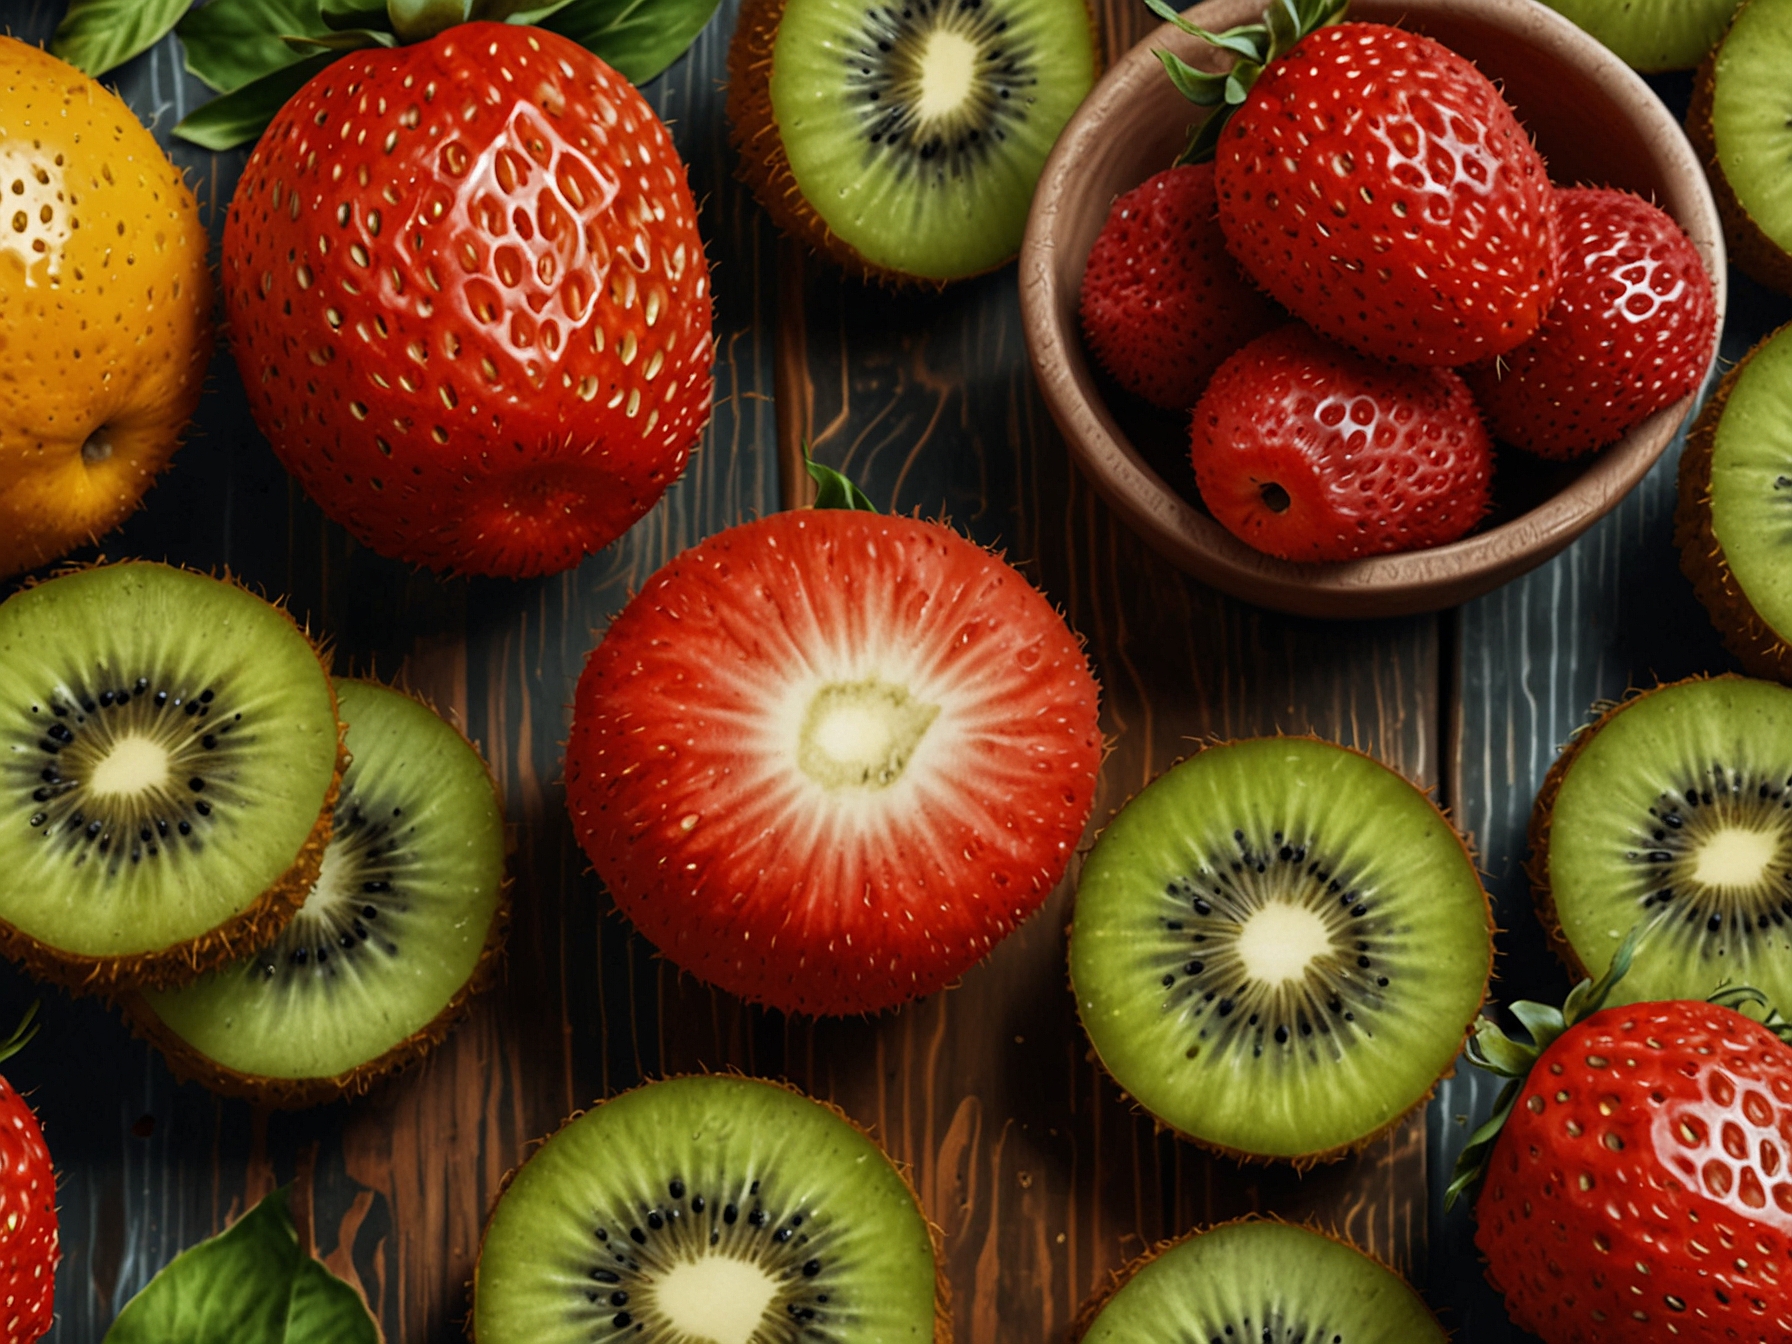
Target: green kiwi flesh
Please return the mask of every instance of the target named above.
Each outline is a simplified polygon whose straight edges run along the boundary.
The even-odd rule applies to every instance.
[[[93,990],[187,979],[272,937],[301,902],[320,865],[339,773],[339,729],[330,679],[313,646],[286,613],[231,583],[157,564],[127,563],[72,572],[17,593],[0,607],[0,942],[39,974]]]
[[[853,261],[870,275],[946,281],[991,270],[1017,253],[1035,184],[1060,130],[1092,85],[1100,67],[1094,26],[1084,0],[911,0],[899,6],[878,0],[758,0],[741,20],[746,44],[770,37],[770,61],[743,61],[735,77],[768,81],[768,100],[733,98],[737,139],[747,157],[773,154],[783,161],[777,168],[746,166],[743,170],[784,227]],[[754,180],[769,174],[787,180],[801,203],[780,201],[780,186]]]
[[[1685,568],[1726,643],[1752,673],[1783,678],[1792,674],[1792,490],[1792,326],[1784,327],[1758,344],[1730,374],[1700,416],[1683,455],[1677,529]]]
[[[650,1344],[865,1344],[904,1341],[922,1344],[936,1338],[937,1272],[931,1232],[902,1176],[870,1138],[834,1111],[784,1087],[745,1077],[681,1077],[643,1086],[574,1119],[542,1144],[510,1181],[488,1222],[474,1278],[472,1332],[479,1344],[586,1344],[625,1339]]]
[[[306,1104],[359,1090],[432,1047],[464,1006],[476,975],[496,953],[500,935],[505,843],[502,813],[486,765],[460,732],[410,696],[366,682],[336,682],[351,758],[336,804],[333,832],[318,879],[299,912],[270,946],[189,986],[142,994],[133,1016],[181,1072],[219,1090],[278,1103]]]
[[[1792,294],[1792,78],[1792,0],[1748,0],[1702,70],[1687,122],[1690,135],[1713,169],[1711,176],[1734,260],[1757,279]]]
[[[1123,1282],[1079,1336],[1083,1344],[1188,1344],[1213,1340],[1233,1344],[1442,1344],[1447,1337],[1431,1312],[1401,1277],[1348,1244],[1295,1225],[1253,1220],[1230,1223],[1191,1234],[1125,1270]]]
[[[1694,68],[1721,39],[1741,0],[1544,0],[1549,5],[1596,38],[1633,68],[1650,72]]]
[[[1706,997],[1724,981],[1753,985],[1785,1010],[1792,1010],[1792,688],[1737,676],[1672,683],[1626,701],[1579,735],[1551,769],[1532,813],[1532,871],[1545,924],[1556,931],[1574,969],[1598,976],[1632,926],[1651,925],[1612,1002]]]
[[[1345,748],[1306,738],[1271,738],[1210,747],[1166,772],[1127,804],[1103,833],[1082,868],[1070,938],[1070,974],[1081,1020],[1104,1066],[1124,1090],[1168,1127],[1207,1146],[1247,1158],[1316,1162],[1361,1146],[1418,1106],[1452,1065],[1485,994],[1493,954],[1488,900],[1462,839],[1422,792],[1385,766]]]

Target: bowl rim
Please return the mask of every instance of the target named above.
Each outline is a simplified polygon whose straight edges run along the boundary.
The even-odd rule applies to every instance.
[[[1019,258],[1023,325],[1039,388],[1085,476],[1136,532],[1178,567],[1235,596],[1296,614],[1340,618],[1413,614],[1448,607],[1493,589],[1551,558],[1612,510],[1658,461],[1698,398],[1697,393],[1654,413],[1614,444],[1599,450],[1579,476],[1535,507],[1488,530],[1433,548],[1324,563],[1287,561],[1253,550],[1171,488],[1134,447],[1106,404],[1084,351],[1073,302],[1068,324],[1055,281],[1057,214],[1078,186],[1078,164],[1103,152],[1105,123],[1151,79],[1163,79],[1156,49],[1164,46],[1190,56],[1193,39],[1164,22],[1112,64],[1061,132],[1036,187]],[[1636,72],[1565,17],[1535,0],[1356,0],[1351,19],[1384,22],[1439,12],[1458,22],[1483,22],[1529,44],[1546,43],[1631,116],[1666,180],[1676,181],[1682,212],[1674,217],[1695,245],[1712,280],[1720,335],[1727,306],[1726,258],[1720,219],[1703,167],[1675,117]],[[1252,0],[1205,0],[1184,12],[1192,23],[1219,26]]]

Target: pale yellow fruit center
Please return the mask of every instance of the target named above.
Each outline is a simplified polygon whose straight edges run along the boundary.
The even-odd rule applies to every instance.
[[[915,108],[917,116],[923,121],[953,116],[970,99],[974,88],[978,48],[975,43],[960,33],[936,29],[928,38],[919,65],[919,85]]]
[[[1695,881],[1711,888],[1752,888],[1763,881],[1778,850],[1778,836],[1767,832],[1727,825],[1714,832],[1699,848],[1693,873]]]
[[[706,1341],[710,1344],[749,1344],[777,1292],[777,1284],[762,1268],[724,1256],[711,1255],[674,1265],[654,1286],[655,1303],[677,1337]]]
[[[1316,912],[1281,900],[1271,900],[1248,917],[1239,932],[1237,952],[1250,976],[1268,986],[1301,979],[1311,964],[1331,951],[1331,940],[1324,922]]]
[[[88,781],[89,790],[96,796],[128,795],[167,786],[170,779],[168,752],[162,745],[144,736],[132,734],[118,740],[95,766]]]

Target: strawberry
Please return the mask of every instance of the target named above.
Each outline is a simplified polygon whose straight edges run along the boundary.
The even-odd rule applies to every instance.
[[[1636,947],[1633,936],[1599,984],[1582,983],[1561,1012],[1534,1003],[1513,1006],[1536,1042],[1515,1044],[1484,1019],[1468,1052],[1476,1062],[1514,1078],[1495,1115],[1465,1150],[1450,1198],[1484,1178],[1476,1203],[1477,1243],[1514,1322],[1550,1344],[1780,1344],[1792,1336],[1792,1052],[1781,1036],[1792,1028],[1771,1014],[1765,1027],[1726,1004],[1763,999],[1748,989],[1722,993],[1723,1003],[1676,1001],[1602,1007]]]
[[[1468,61],[1432,39],[1383,25],[1350,22],[1313,31],[1256,73],[1249,94],[1216,134],[1215,172],[1219,217],[1229,248],[1247,273],[1283,305],[1320,332],[1373,357],[1451,367],[1508,350],[1528,338],[1542,321],[1555,291],[1558,261],[1554,202],[1544,163],[1493,84]]]
[[[795,1013],[873,1013],[946,986],[1043,902],[1063,874],[1089,814],[1103,747],[1097,724],[1097,691],[1078,641],[1047,601],[1007,563],[939,523],[820,507],[737,525],[687,550],[656,573],[613,622],[579,679],[565,767],[568,802],[578,837],[619,908],[677,965],[740,997]]]
[[[1336,347],[1297,323],[1252,341],[1220,367],[1191,416],[1191,456],[1201,497],[1216,520],[1247,544],[1283,559],[1324,562],[1437,545],[1464,535],[1487,512],[1492,446],[1463,380],[1450,370],[1388,366]]]
[[[1212,164],[1181,166],[1161,172],[1116,200],[1090,252],[1081,287],[1080,308],[1084,336],[1098,363],[1126,389],[1165,409],[1183,411],[1195,403],[1215,369],[1230,353],[1283,320],[1274,306],[1243,278],[1226,250],[1217,220]]]
[[[55,1195],[55,1174],[36,1114],[4,1077],[0,1077],[0,1344],[19,1344],[41,1338],[52,1326],[55,1274],[60,1254]],[[9,1040],[0,1045],[0,1061],[11,1056],[35,1034],[33,1005]]]
[[[711,302],[705,257],[685,172],[665,129],[633,86],[585,49],[544,30],[474,22],[414,46],[357,51],[324,68],[281,109],[248,161],[224,231],[223,276],[234,351],[257,423],[287,466],[330,516],[379,553],[439,569],[518,576],[562,570],[612,540],[648,510],[677,475],[708,417],[712,382]]]
[[[1561,276],[1555,301],[1542,327],[1531,339],[1497,359],[1484,360],[1463,371],[1498,438],[1547,458],[1570,458],[1610,443],[1652,413],[1693,393],[1701,385],[1713,355],[1718,326],[1712,283],[1692,243],[1668,214],[1629,192],[1584,188],[1556,192],[1562,244]]]

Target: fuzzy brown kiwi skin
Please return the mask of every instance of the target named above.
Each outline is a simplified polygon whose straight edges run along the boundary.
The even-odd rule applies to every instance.
[[[610,1101],[661,1082],[687,1077],[723,1076],[767,1084],[819,1105],[871,1142],[898,1176],[920,1213],[929,1235],[935,1266],[934,1332],[932,1344],[953,1344],[951,1289],[945,1270],[942,1228],[930,1218],[911,1180],[909,1165],[896,1160],[869,1130],[832,1101],[815,1097],[786,1080],[763,1078],[732,1069],[720,1073],[670,1074],[657,1078],[645,1078],[637,1085],[596,1104],[600,1107]],[[473,1276],[467,1283],[468,1312],[467,1323],[468,1337],[478,1344],[473,1327],[478,1264],[482,1261],[486,1239],[499,1202],[523,1166],[552,1138],[586,1113],[582,1110],[571,1113],[554,1132],[533,1142],[530,1155],[503,1175],[484,1220]]]
[[[1548,849],[1554,807],[1564,780],[1575,759],[1613,719],[1659,691],[1702,681],[1741,680],[1736,674],[1728,673],[1715,676],[1699,674],[1644,690],[1633,690],[1617,703],[1594,706],[1601,711],[1598,718],[1576,730],[1567,743],[1563,745],[1540,786],[1527,827],[1528,853],[1524,869],[1531,886],[1536,911],[1551,947],[1573,981],[1595,978],[1604,971],[1589,968],[1578,956],[1565,934],[1549,880]]]
[[[242,1073],[205,1056],[165,1025],[140,994],[130,993],[119,1005],[131,1032],[160,1052],[171,1074],[180,1082],[196,1082],[215,1093],[278,1110],[297,1110],[364,1095],[379,1083],[413,1065],[432,1052],[469,1011],[474,1000],[501,979],[511,912],[511,879],[507,872],[502,879],[498,901],[479,957],[467,981],[431,1021],[381,1055],[341,1074],[315,1078],[278,1078]],[[502,791],[488,761],[462,732],[461,737],[482,761],[501,815],[505,815]],[[407,689],[405,693],[460,731],[428,698]],[[399,689],[370,678],[344,678],[387,689]],[[515,838],[506,830],[507,861]],[[273,941],[272,937],[245,952],[245,956]]]
[[[1690,430],[1680,463],[1674,541],[1680,552],[1681,566],[1728,650],[1736,656],[1750,675],[1792,684],[1792,648],[1760,615],[1736,580],[1712,523],[1711,479],[1717,428],[1736,382],[1755,354],[1769,341],[1792,330],[1784,326],[1758,344],[1725,376]]]
[[[101,957],[85,956],[50,947],[0,919],[0,953],[22,965],[31,975],[80,995],[117,996],[139,988],[168,989],[190,983],[207,972],[240,959],[273,941],[297,912],[318,877],[332,831],[334,810],[349,757],[334,688],[330,683],[330,650],[312,639],[308,628],[297,623],[282,600],[269,602],[305,640],[320,662],[337,726],[337,749],[333,772],[319,816],[291,867],[253,902],[223,924],[197,938],[151,953]],[[58,568],[49,578],[109,565],[103,557],[91,564]],[[226,570],[216,577],[266,601]],[[37,586],[35,579],[20,588]]]
[[[1704,165],[1720,215],[1731,260],[1754,279],[1783,293],[1792,294],[1792,256],[1780,248],[1760,227],[1743,206],[1719,163],[1712,117],[1717,64],[1728,36],[1708,53],[1699,68],[1686,120],[1687,135]]]
[[[1160,1256],[1197,1237],[1239,1225],[1267,1223],[1298,1228],[1355,1251],[1395,1276],[1412,1291],[1411,1285],[1404,1275],[1380,1256],[1364,1249],[1337,1231],[1310,1218],[1297,1223],[1272,1215],[1251,1213],[1215,1224],[1199,1225],[1179,1237],[1164,1239],[1134,1257],[1117,1270],[1110,1271],[1108,1283],[1079,1306],[1067,1339],[1067,1344],[1080,1344],[1102,1311],[1119,1291],[1140,1271]],[[1424,1304],[1435,1322],[1436,1315]]]
[[[1091,1039],[1087,1056],[1095,1062],[1137,1114],[1151,1120],[1157,1133],[1167,1132],[1184,1141],[1247,1166],[1290,1165],[1297,1173],[1359,1154],[1403,1125],[1411,1116],[1429,1104],[1440,1082],[1455,1076],[1452,1063],[1412,1105],[1367,1135],[1333,1148],[1291,1158],[1245,1151],[1186,1133],[1163,1121],[1134,1099],[1114,1076]],[[1490,989],[1494,959],[1494,936],[1498,931],[1491,899],[1484,881],[1480,881],[1488,938],[1488,964],[1482,978],[1481,1002],[1463,1030],[1463,1046],[1471,1036]],[[1481,871],[1469,841],[1425,789],[1418,789],[1454,837],[1477,876]],[[1384,762],[1352,747],[1310,734],[1277,734],[1278,738],[1319,743],[1342,750],[1390,769]],[[1234,744],[1228,740],[1215,740],[1202,744],[1200,751]],[[1078,1002],[1075,987],[1066,974],[1074,1003]],[[1163,774],[1188,758],[1175,759]]]
[[[853,277],[889,288],[923,287],[938,290],[951,283],[1001,268],[1012,256],[983,271],[945,280],[918,276],[877,265],[837,236],[808,202],[797,183],[784,150],[771,99],[774,45],[788,0],[744,0],[728,56],[728,89],[726,109],[731,141],[738,155],[737,176],[748,186],[781,231],[821,253]],[[1103,65],[1100,23],[1085,1],[1096,74]]]

